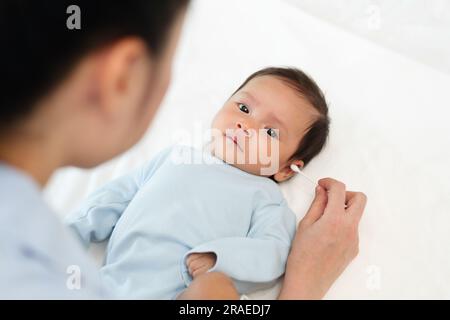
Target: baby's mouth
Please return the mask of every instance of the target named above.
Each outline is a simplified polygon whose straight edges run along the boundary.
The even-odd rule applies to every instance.
[[[230,135],[224,134],[225,137],[230,140],[236,145],[237,145],[237,146],[242,153],[243,151],[237,140],[237,137],[236,136],[232,136]]]

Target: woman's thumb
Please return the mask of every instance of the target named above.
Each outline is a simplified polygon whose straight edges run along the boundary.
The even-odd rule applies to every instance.
[[[315,190],[315,197],[310,207],[310,208],[306,214],[303,219],[304,222],[308,224],[312,224],[318,220],[323,214],[327,203],[327,194],[326,190],[322,187],[318,185]]]

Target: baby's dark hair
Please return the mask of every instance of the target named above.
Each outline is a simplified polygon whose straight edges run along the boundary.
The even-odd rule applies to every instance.
[[[271,76],[276,77],[283,81],[297,91],[299,95],[308,101],[319,114],[313,122],[308,128],[304,136],[300,141],[298,147],[289,160],[302,160],[306,166],[323,148],[326,142],[329,132],[330,119],[328,115],[328,108],[326,100],[323,93],[313,79],[299,69],[290,67],[286,68],[280,67],[269,67],[260,70],[250,75],[233,94],[237,92],[245,86],[252,79],[263,76]]]

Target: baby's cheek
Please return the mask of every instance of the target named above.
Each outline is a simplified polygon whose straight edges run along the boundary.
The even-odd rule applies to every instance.
[[[272,159],[275,158],[279,158],[280,156],[280,146],[277,139],[267,138],[261,140],[261,149],[265,151],[265,155],[266,155]]]
[[[259,136],[258,141],[257,139],[257,144],[254,144],[253,150],[255,153],[254,155],[257,160],[257,163],[259,167],[265,167],[270,166],[273,161],[273,157],[278,155],[278,150],[276,150],[276,146],[268,139],[264,137]]]
[[[218,128],[222,128],[224,116],[223,117],[223,112],[221,109],[214,117],[212,123],[212,127]]]

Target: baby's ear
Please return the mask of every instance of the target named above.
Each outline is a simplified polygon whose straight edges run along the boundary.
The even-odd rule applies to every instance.
[[[302,169],[305,163],[301,160],[292,160],[294,161],[290,161],[274,175],[274,179],[278,182],[282,182],[288,180],[296,173],[289,167],[293,164],[297,165],[300,169]]]

